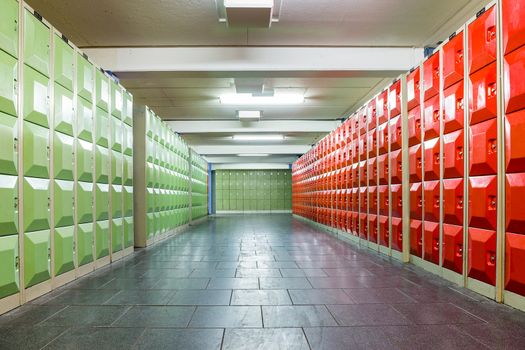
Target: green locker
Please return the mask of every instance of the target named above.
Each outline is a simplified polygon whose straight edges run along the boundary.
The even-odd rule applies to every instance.
[[[155,203],[154,212],[159,212],[162,204],[162,198],[160,193],[160,189],[153,189],[153,191],[155,199]]]
[[[55,34],[54,41],[54,70],[55,82],[59,84],[70,91],[73,91],[74,67],[74,51],[72,47],[64,40],[59,35]]]
[[[110,117],[111,119],[111,148],[115,151],[121,152],[122,150],[122,122],[121,120],[114,117]]]
[[[96,107],[96,117],[95,140],[96,144],[104,147],[109,148],[109,132],[110,128],[109,121],[109,117],[107,112],[100,108]]]
[[[117,219],[113,219],[112,222],[112,252],[114,253],[122,250],[123,246],[123,221],[122,217]]]
[[[156,143],[150,138],[146,138],[146,161],[153,164],[154,163],[155,155],[155,145]]]
[[[123,140],[123,153],[126,155],[132,156],[133,148],[133,131],[132,127],[127,125],[128,124],[122,124],[122,128],[123,134],[122,136]]]
[[[161,169],[158,165],[154,165],[153,168],[154,172],[153,183],[153,187],[156,188],[160,188],[160,181],[161,173]]]
[[[93,227],[94,227],[93,223],[87,223],[78,225],[77,232],[77,249],[78,267],[89,263],[93,261],[94,236]]]
[[[17,116],[17,103],[18,95],[17,97],[18,65],[17,60],[11,56],[0,50],[0,112],[3,112],[13,116]],[[4,25],[0,20],[0,26]],[[0,16],[2,16],[1,12]]]
[[[147,212],[149,213],[153,213],[155,210],[155,202],[156,198],[155,193],[153,188],[147,188]]]
[[[111,185],[112,210],[112,217],[114,218],[121,217],[122,215],[122,197],[123,195],[122,190],[122,186],[120,185]]]
[[[124,248],[128,248],[133,246],[134,244],[134,228],[133,217],[128,217],[124,218]]]
[[[0,236],[12,235],[18,233],[18,179],[16,176],[0,175]]]
[[[95,149],[95,181],[98,183],[108,183],[109,179],[109,150],[106,148],[100,146],[96,146]]]
[[[2,2],[0,14],[0,49],[6,52],[15,57],[18,57],[18,21],[19,5],[17,1],[11,0],[3,0]]]
[[[24,15],[24,63],[43,74],[49,77],[50,55],[50,30],[45,24],[26,9]]]
[[[109,221],[96,221],[95,231],[96,253],[95,255],[97,259],[99,259],[109,255]]]
[[[23,163],[24,175],[27,176],[45,178],[49,178],[49,130],[40,126],[28,122],[24,122],[23,134],[24,136],[24,156]]]
[[[129,92],[125,91],[124,92],[124,113],[123,120],[127,125],[132,126],[133,124],[133,97]]]
[[[0,138],[2,141],[2,147],[0,147],[0,174],[18,175],[18,154],[17,150],[18,146],[18,135],[17,118],[11,116],[0,112]]]
[[[47,128],[49,127],[49,79],[45,76],[30,67],[24,66],[24,83],[23,106],[24,119],[31,122]]]
[[[148,213],[147,216],[147,238],[148,240],[154,237],[155,233],[155,218],[153,213]]]
[[[150,188],[152,188],[154,187],[155,179],[155,169],[153,163],[149,163],[149,161],[146,165],[146,186]]]
[[[24,232],[44,230],[49,229],[50,225],[50,203],[49,180],[35,178],[25,177],[23,187],[24,198],[23,203],[23,210]]]
[[[101,69],[97,69],[95,77],[96,81],[96,93],[95,91],[96,99],[96,106],[102,109],[107,112],[109,111],[108,105],[109,103],[109,78],[103,73]]]
[[[54,152],[54,177],[57,179],[74,181],[74,138],[58,132],[54,132],[54,142],[53,146]]]
[[[61,227],[70,226],[74,225],[74,182],[70,181],[56,180],[54,182],[54,211],[55,227]]]
[[[132,186],[133,184],[133,157],[124,155],[123,158],[123,184],[127,186]]]
[[[122,184],[123,168],[122,159],[123,161],[122,155],[121,153],[113,151],[111,151],[111,175],[112,179],[111,183],[113,184],[117,184],[121,185]]]
[[[124,212],[123,215],[127,217],[128,216],[133,216],[133,187],[131,186],[124,186],[123,189]]]
[[[111,114],[117,118],[122,120],[123,102],[122,89],[115,81],[111,80]]]
[[[145,128],[146,130],[146,134],[149,138],[153,139],[154,127],[154,113],[148,108],[146,108],[146,114],[145,119],[146,124]]]
[[[9,236],[0,237],[0,265],[3,267],[0,270],[0,299],[19,292],[19,248],[18,235],[11,235]]]
[[[60,84],[55,84],[55,109],[54,118],[55,130],[61,132],[70,136],[74,136],[73,129],[74,115],[75,111],[73,107],[73,93],[59,85]]]
[[[77,98],[77,122],[76,129],[78,138],[87,141],[91,143],[93,142],[93,108],[92,103],[87,101],[82,98]]]
[[[155,223],[155,236],[157,236],[161,233],[162,229],[162,224],[160,214],[160,212],[156,211],[158,212],[153,213],[153,215]]]
[[[77,56],[77,71],[76,84],[77,82],[78,95],[87,101],[91,101],[92,99],[94,83],[94,78],[93,76],[94,72],[94,68],[92,64],[82,54],[78,53]]]
[[[77,181],[77,201],[76,199],[77,206],[77,219],[79,223],[88,223],[93,221],[93,184],[85,182]]]
[[[50,230],[40,230],[42,231],[30,232],[26,232],[24,235],[24,284],[26,288],[30,287],[47,280],[50,279],[50,261],[51,257],[50,248]]]
[[[156,115],[153,119],[152,124],[153,130],[153,134],[152,136],[155,141],[158,143],[161,130],[160,130],[162,125],[159,117],[157,116]]]
[[[93,145],[90,143],[79,139],[77,142],[77,177],[79,181],[89,182],[93,181]]]
[[[56,228],[54,234],[54,270],[55,276],[57,276],[74,269],[75,254],[74,231],[74,226]]]
[[[95,194],[96,200],[96,215],[95,220],[107,220],[109,216],[109,185],[105,184],[96,184]]]

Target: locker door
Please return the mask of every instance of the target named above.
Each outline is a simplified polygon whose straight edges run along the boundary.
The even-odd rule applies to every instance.
[[[421,108],[418,106],[408,112],[408,136],[409,146],[413,146],[421,143],[422,134]]]
[[[74,153],[73,149],[74,145],[74,138],[58,132],[54,132],[54,143],[53,147],[54,151],[54,177],[57,179],[73,181],[74,165]]]
[[[517,173],[515,174],[507,174],[506,177],[506,231],[514,233],[525,234],[525,211],[523,199],[525,198],[525,175],[522,173]]]
[[[12,235],[18,233],[18,179],[16,176],[0,175],[0,198],[3,198],[0,202],[0,236]]]
[[[104,110],[105,111],[109,112],[109,103],[110,95],[109,78],[100,70],[96,70],[95,77],[96,101],[96,106]]]
[[[505,289],[512,292],[517,293],[521,295],[525,295],[524,261],[525,245],[525,235],[506,232],[505,265]]]
[[[470,165],[470,176],[488,175],[497,173],[497,122],[495,118],[482,123],[474,125],[470,127],[470,157],[469,161]]]
[[[95,140],[96,144],[108,148],[109,146],[109,136],[110,132],[109,117],[107,112],[102,109],[97,107],[96,110],[96,121]]]
[[[105,148],[100,146],[95,146],[95,166],[96,172],[95,181],[99,183],[108,183],[109,179],[109,150]]]
[[[24,282],[26,288],[28,288],[49,279],[51,275],[50,270],[50,261],[51,257],[50,250],[50,230],[41,230],[43,231],[29,232],[24,233]]]
[[[463,217],[464,199],[463,195],[464,191],[462,177],[457,179],[449,179],[443,180],[443,200],[444,222],[451,224],[458,225],[463,225]]]
[[[440,193],[440,181],[426,181],[424,184],[424,197],[425,217],[425,221],[431,221],[438,222],[440,219],[440,210],[441,206]]]
[[[441,112],[440,97],[438,94],[430,99],[424,102],[424,139],[428,140],[439,137],[440,133]]]
[[[422,245],[422,234],[423,226],[421,221],[417,220],[411,220],[410,231],[410,253],[418,257],[422,257],[423,246]]]
[[[19,275],[19,248],[18,235],[12,235],[8,236],[0,237],[0,263],[3,267],[0,271],[0,298],[3,298],[7,296],[12,295],[18,292],[20,288]]]
[[[96,184],[95,194],[96,198],[96,220],[107,220],[109,215],[109,189],[109,185],[105,184]]]
[[[497,191],[497,175],[474,177],[469,178],[469,192],[470,196],[469,201],[469,226],[491,230],[495,230],[496,228]]]
[[[440,57],[439,53],[436,53],[431,56],[423,63],[424,85],[424,99],[427,100],[439,94],[440,82]]]
[[[14,0],[6,0],[2,2],[0,14],[0,48],[14,57],[18,57],[18,15],[19,11],[18,2]]]
[[[438,138],[424,142],[424,152],[425,158],[424,164],[425,176],[425,180],[438,180],[440,177],[440,164],[441,160],[440,151],[440,145],[439,138]]]
[[[74,182],[70,181],[56,180],[54,182],[54,205],[55,227],[73,226],[74,222]]]
[[[18,171],[18,135],[17,118],[8,115],[0,112],[0,138],[2,141],[2,147],[0,147],[0,174],[17,175]]]
[[[468,250],[468,276],[492,285],[495,285],[496,273],[496,232],[494,231],[475,228],[469,228],[468,239],[469,239]]]
[[[478,71],[470,76],[469,90],[470,122],[472,124],[478,123],[497,117],[497,69],[495,62]]]
[[[93,142],[93,108],[92,103],[85,100],[79,97],[77,105],[77,123],[76,130],[78,138],[88,142]]]
[[[94,88],[94,69],[92,64],[88,61],[86,57],[78,53],[77,56],[77,76],[76,78],[78,94],[81,97],[86,101],[91,101]]]
[[[114,253],[122,250],[123,246],[123,221],[122,217],[117,219],[113,219],[112,222],[112,252]]]
[[[496,41],[497,37],[496,28],[496,13],[494,6],[480,15],[477,19],[468,26],[469,36],[468,40],[469,46],[469,72],[475,72],[496,60]]]
[[[24,139],[24,156],[23,163],[25,176],[45,178],[49,178],[49,130],[40,126],[28,122],[24,122],[24,127],[23,131]]]
[[[94,236],[93,223],[87,223],[78,225],[77,233],[78,267],[89,263],[93,261]]]
[[[89,182],[93,181],[93,145],[90,143],[79,139],[77,142],[77,177],[79,181]]]
[[[134,244],[134,228],[133,217],[128,217],[124,218],[124,247],[127,248],[132,247]]]
[[[465,106],[464,95],[464,83],[465,82],[461,81],[448,88],[444,92],[444,109],[443,113],[444,123],[444,133],[449,133],[463,128],[464,122],[464,110]]]
[[[123,102],[122,88],[112,80],[111,83],[111,114],[117,118],[120,119],[122,118],[123,104],[124,100]]]
[[[443,135],[443,146],[444,178],[458,178],[463,177],[464,171],[464,134],[463,130],[458,130],[458,131],[448,134]]]
[[[79,181],[77,183],[77,197],[76,201],[77,207],[77,217],[78,223],[88,223],[93,221],[93,184]]]
[[[25,177],[23,186],[24,200],[23,205],[24,215],[23,219],[24,223],[24,232],[50,229],[50,204],[49,181],[50,180]]]
[[[109,221],[100,221],[96,222],[95,231],[96,229],[95,235],[96,235],[95,239],[96,245],[96,258],[99,259],[109,255]]]
[[[49,128],[49,79],[44,75],[29,67],[24,66],[24,86],[23,107],[24,119],[31,122],[44,127]]]
[[[425,221],[424,226],[424,259],[433,263],[437,265],[439,264],[440,240],[439,231],[439,223],[433,222]]]
[[[50,30],[46,25],[26,9],[24,13],[24,60],[25,64],[40,72],[46,76],[49,76],[50,60]]]
[[[18,63],[16,59],[0,50],[0,112],[3,112],[13,116],[17,116],[17,103],[18,97],[17,93],[18,71]],[[3,24],[0,19],[0,29]],[[0,14],[1,17],[4,14]],[[0,41],[1,40],[1,33],[0,36]]]
[[[407,105],[409,110],[414,108],[420,105],[420,68],[418,67],[407,75]]]
[[[443,255],[442,259],[443,261],[443,267],[456,272],[462,275],[463,267],[463,256],[464,252],[463,239],[463,227],[447,224],[443,224],[443,250],[442,248]]]
[[[75,69],[74,60],[74,52],[72,47],[62,39],[59,35],[55,34],[54,43],[54,68],[55,82],[59,84],[70,91],[73,91],[74,67]]]
[[[75,267],[75,254],[74,231],[74,226],[67,227],[63,227],[55,229],[54,251],[55,275],[60,275],[66,272],[73,270]]]
[[[525,108],[525,85],[523,78],[525,75],[525,66],[523,63],[525,59],[525,47],[523,47],[505,56],[504,61],[504,75],[506,87],[504,92],[505,96],[505,109],[506,113],[511,113]]]
[[[463,45],[464,33],[460,32],[451,39],[450,39],[448,43],[444,45],[443,50],[443,74],[444,84],[445,88],[446,88],[458,82],[464,78],[464,49]]]

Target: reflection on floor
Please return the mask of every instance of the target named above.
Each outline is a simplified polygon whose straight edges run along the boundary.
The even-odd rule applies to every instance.
[[[139,251],[127,259],[55,291],[0,318],[0,349],[206,349],[471,349],[523,349],[525,345],[525,313],[500,305],[408,265],[403,266],[366,250],[346,244],[287,215],[252,215],[213,218],[179,235],[146,250]]]

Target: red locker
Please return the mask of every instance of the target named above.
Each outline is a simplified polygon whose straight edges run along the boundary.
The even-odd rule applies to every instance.
[[[422,183],[412,183],[410,190],[410,218],[415,219],[421,220],[422,216],[423,199],[422,198]]]
[[[368,210],[370,214],[378,213],[377,212],[378,206],[378,198],[377,187],[375,186],[371,186],[368,188],[369,192],[369,205]]]
[[[376,215],[369,215],[368,230],[369,228],[369,236],[368,238],[370,242],[377,243],[378,241],[378,228],[377,223],[378,225],[378,220]]]
[[[424,87],[424,99],[425,101],[429,99],[434,96],[439,94],[440,84],[440,57],[439,53],[436,53],[431,56],[423,63]]]
[[[367,116],[368,130],[372,130],[376,128],[377,122],[376,102],[376,100],[373,100],[368,103],[367,110]]]
[[[462,129],[464,125],[464,117],[465,119],[464,110],[464,82],[462,79],[461,81],[452,86],[448,88],[444,91],[444,109],[443,113],[444,123],[444,133],[449,133],[456,130]]]
[[[482,123],[474,125],[470,127],[470,155],[469,160],[470,176],[488,175],[497,173],[497,119],[492,119]]]
[[[379,219],[379,241],[380,245],[387,247],[389,247],[389,223],[388,216],[380,216]]]
[[[353,194],[353,189],[349,189],[346,191],[346,195],[347,199],[346,198],[347,206],[347,211],[350,212],[354,210],[354,204],[355,206]]]
[[[505,134],[506,168],[507,172],[525,172],[525,143],[523,138],[525,134],[525,110],[521,110],[507,115],[505,118]]]
[[[463,130],[459,130],[448,134],[443,135],[443,146],[444,178],[456,178],[463,177],[464,171],[464,134]]]
[[[386,90],[379,94],[376,100],[377,106],[376,110],[377,116],[378,124],[382,124],[388,121],[388,102],[387,104],[388,96],[388,90]]]
[[[497,175],[490,176],[474,177],[469,178],[469,226],[491,230],[495,230],[496,228],[497,191]]]
[[[444,222],[450,224],[459,225],[463,225],[464,193],[464,187],[462,177],[457,179],[449,179],[443,180],[443,200]]]
[[[388,138],[389,138],[388,131],[389,133],[388,127],[389,127],[388,123],[387,123],[380,125],[378,128],[377,140],[378,150],[378,154],[384,154],[388,152],[388,147],[389,143]]]
[[[506,227],[508,232],[525,234],[525,173],[518,173],[514,174],[506,174]]]
[[[422,257],[422,232],[423,226],[421,221],[415,220],[411,220],[410,229],[410,253],[415,256]]]
[[[437,265],[439,264],[440,242],[439,223],[433,222],[425,221],[424,226],[424,259],[433,263]]]
[[[481,15],[473,22],[468,26],[469,34],[468,40],[469,50],[469,72],[475,72],[493,62],[496,60],[497,49],[496,44],[497,35],[496,30],[496,12],[494,6]]]
[[[506,113],[511,113],[525,108],[525,46],[524,46],[505,56],[504,68],[505,86],[505,107]]]
[[[402,121],[401,117],[397,117],[395,118],[390,120],[389,128],[390,128],[389,136],[390,146],[390,150],[391,152],[402,148]]]
[[[367,239],[368,229],[368,215],[366,214],[360,214],[359,217],[359,226],[360,224],[359,231],[359,236],[363,239]]]
[[[368,158],[376,157],[377,153],[377,130],[374,128],[373,130],[369,131],[368,136],[368,143],[367,141],[368,149]]]
[[[378,194],[379,199],[378,204],[379,210],[379,214],[381,215],[388,216],[389,214],[389,187],[387,186],[379,186],[378,188],[379,196]]]
[[[421,110],[420,106],[418,106],[408,112],[408,138],[409,146],[414,146],[412,145],[420,144],[422,139],[422,127],[421,114]]]
[[[420,68],[418,67],[411,72],[407,75],[407,105],[409,110],[414,108],[420,105]]]
[[[389,171],[389,163],[388,154],[383,154],[385,155],[378,156],[377,159],[377,169],[379,181],[380,186],[381,185],[387,185],[388,183]]]
[[[357,113],[350,118],[351,122],[351,138],[354,140],[356,140],[359,132],[359,118]]]
[[[469,90],[469,95],[470,121],[470,125],[475,124],[497,117],[497,91],[496,64],[495,62],[471,75],[470,77]]]
[[[425,180],[438,180],[440,177],[440,145],[439,138],[438,138],[424,142],[424,156],[425,154],[424,162],[425,176]]]
[[[366,160],[367,156],[367,135],[362,135],[359,140],[359,158],[362,162],[362,160]]]
[[[346,214],[346,232],[350,233],[354,231],[354,227],[352,219],[352,214],[354,214],[350,211],[347,211]]]
[[[353,231],[355,233],[359,232],[358,231],[359,219],[359,213],[356,211],[352,213],[352,218],[351,216]]]
[[[493,285],[495,285],[496,273],[496,232],[482,229],[473,228],[469,228],[468,239],[469,239],[468,252],[468,276],[477,280]]]
[[[359,172],[359,164],[357,163],[355,164],[353,164],[351,169],[352,175],[352,187],[358,187],[359,185],[359,177],[360,179]]]
[[[366,187],[362,187],[361,186],[359,195],[360,207],[360,212],[363,213],[367,213],[368,207],[368,197],[367,199],[368,192],[368,188]]]
[[[525,21],[522,20],[525,18],[525,5],[522,0],[502,0],[502,17],[503,21],[502,25],[503,37],[503,46],[505,54],[506,54],[516,49],[521,46],[525,45]]]
[[[424,203],[425,217],[425,221],[431,221],[438,222],[440,218],[440,210],[441,206],[440,195],[440,181],[426,181],[424,184]]]
[[[403,245],[403,236],[402,219],[393,217],[391,227],[392,225],[392,247],[393,249],[398,251],[402,251]]]
[[[403,203],[402,198],[402,185],[391,185],[390,188],[391,192],[392,214],[393,217],[397,217],[401,218],[402,216],[402,208],[403,210],[402,203]]]
[[[464,47],[463,43],[464,33],[460,32],[451,39],[443,47],[443,74],[444,84],[445,88],[449,87],[463,79],[464,79]]]
[[[390,118],[395,117],[401,114],[401,82],[402,81],[398,80],[391,85],[389,89],[389,94],[388,101],[390,113]]]
[[[367,173],[367,161],[363,161],[359,164],[360,178],[360,183],[362,186],[366,186],[368,184]]]
[[[463,227],[454,225],[444,224],[443,227],[443,250],[442,248],[443,256],[443,267],[456,272],[462,275],[463,267]]]
[[[424,140],[429,140],[440,136],[440,123],[441,119],[440,102],[440,95],[435,95],[435,96],[424,102]]]
[[[362,108],[358,113],[359,117],[359,131],[360,135],[362,135],[366,134],[367,130],[367,123],[368,119],[367,110],[366,108]]]
[[[410,182],[418,182],[422,181],[422,156],[421,145],[416,145],[409,148],[409,164]]]
[[[391,180],[390,178],[392,184],[401,184],[402,182],[402,154],[401,150],[396,150],[398,151],[391,152],[390,155],[390,163],[389,170],[391,178]]]
[[[525,295],[525,235],[510,233],[506,233],[505,265],[505,289],[512,292],[522,295]]]

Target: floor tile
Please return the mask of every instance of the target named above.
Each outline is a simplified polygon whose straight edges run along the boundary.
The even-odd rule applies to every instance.
[[[206,289],[259,289],[259,278],[212,278]]]
[[[107,305],[166,305],[170,299],[173,294],[173,291],[157,290],[150,290],[146,291],[138,290],[123,290],[114,296],[105,303]]]
[[[346,289],[345,292],[358,304],[381,303],[389,304],[406,303],[415,303],[416,300],[408,296],[395,288],[361,288],[359,289]]]
[[[450,324],[477,323],[484,323],[483,320],[454,305],[447,303],[434,303],[432,304],[396,304],[392,306],[408,319],[417,324]]]
[[[127,310],[129,311],[115,321],[112,326],[121,327],[142,327],[153,328],[157,327],[162,328],[183,328],[187,327],[195,310],[195,306],[135,306]]]
[[[345,326],[375,326],[398,325],[404,325],[411,324],[411,322],[391,306],[386,304],[359,304],[355,305],[328,305],[328,309],[340,325]]]
[[[260,288],[263,289],[312,289],[311,285],[306,278],[260,278]]]
[[[169,302],[169,305],[229,305],[232,291],[230,290],[181,290],[176,292]]]
[[[195,328],[241,328],[245,327],[260,328],[262,327],[261,309],[257,306],[199,306],[196,311],[190,323],[190,327]]]
[[[27,350],[40,349],[68,329],[65,327],[51,327],[36,325],[38,326],[26,326],[0,327],[0,349],[12,350],[19,349]]]
[[[188,290],[205,289],[210,281],[210,278],[172,278],[168,279],[161,279],[158,283],[154,285],[152,289],[167,290]]]
[[[73,328],[68,330],[45,347],[46,350],[52,349],[56,349],[103,350],[109,350],[130,349],[137,341],[144,330],[140,328],[109,328],[94,327],[90,328]]]
[[[283,277],[329,277],[323,269],[311,269],[281,268],[280,270]]]
[[[261,350],[308,350],[310,349],[301,328],[289,328],[287,329],[227,329],[224,336],[224,340],[222,350],[228,350],[254,349]]]
[[[264,325],[265,328],[279,328],[302,327],[338,326],[338,324],[324,305],[318,305],[314,306],[262,306]]]
[[[352,304],[355,302],[341,289],[328,289],[316,290],[289,290],[290,295],[294,305],[313,305],[336,304]]]
[[[130,308],[126,306],[69,306],[40,323],[45,326],[62,326],[66,327],[79,326],[109,326]]]
[[[242,269],[237,269],[237,272],[236,277],[282,277],[281,273],[280,273],[279,269],[248,269],[240,268]]]
[[[285,290],[234,290],[232,297],[231,305],[292,305],[288,292]]]
[[[219,350],[221,346],[224,330],[222,329],[146,329],[137,343],[135,349],[146,350],[171,349],[212,350]]]

